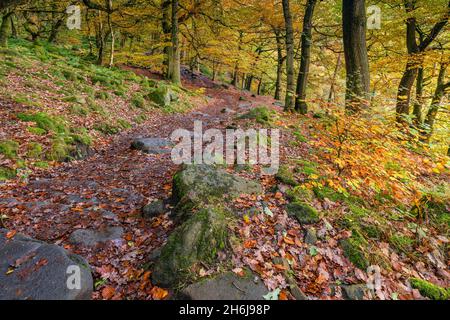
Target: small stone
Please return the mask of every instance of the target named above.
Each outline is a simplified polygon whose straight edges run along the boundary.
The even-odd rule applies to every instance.
[[[355,285],[344,285],[342,286],[343,290],[344,298],[348,300],[364,300],[365,296],[368,294],[369,290],[366,284],[357,284]]]
[[[317,232],[315,228],[311,227],[312,228],[308,228],[306,234],[305,238],[305,242],[310,245],[315,245],[317,242],[318,241]]]
[[[120,240],[123,234],[123,227],[107,227],[99,230],[89,229],[80,229],[76,230],[72,233],[70,237],[69,242],[73,244],[79,244],[84,245],[89,247],[93,247],[98,244],[114,240]]]
[[[158,200],[153,202],[152,202],[145,206],[142,211],[143,213],[143,217],[146,218],[150,219],[158,216],[165,213],[165,206],[163,201],[162,200]]]

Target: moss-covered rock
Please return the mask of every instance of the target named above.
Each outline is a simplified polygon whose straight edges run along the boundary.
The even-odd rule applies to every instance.
[[[22,121],[29,122],[34,122],[38,128],[40,128],[48,132],[53,132],[62,134],[66,134],[68,131],[68,129],[61,118],[53,116],[47,114],[42,112],[38,112],[33,114],[21,113],[16,116]]]
[[[364,241],[359,237],[354,235],[348,239],[344,239],[340,241],[340,245],[343,250],[344,254],[354,265],[362,270],[366,270],[368,268],[369,264],[365,251],[364,252],[365,245]]]
[[[426,297],[433,300],[446,300],[450,299],[450,288],[445,289],[445,288],[435,285],[427,281],[421,279],[413,278],[411,280],[410,278],[410,283],[413,288],[418,289],[422,296]]]
[[[298,183],[295,178],[293,173],[288,166],[284,165],[281,165],[279,169],[277,174],[276,175],[277,180],[284,184],[291,185],[289,186],[294,186],[298,185]]]
[[[223,170],[213,166],[205,165],[187,165],[173,177],[173,198],[178,204],[175,211],[179,214],[183,215],[190,212],[188,211],[194,207],[203,204],[213,203],[219,200],[230,199],[236,198],[243,194],[258,194],[262,193],[262,188],[260,184],[228,173]]]
[[[298,202],[294,202],[287,205],[286,209],[289,216],[293,216],[294,217],[298,220],[300,224],[312,224],[316,223],[320,221],[320,218],[318,213],[316,209],[305,203]]]
[[[273,122],[274,118],[275,112],[264,106],[254,108],[250,110],[250,111],[239,117],[241,119],[250,119],[254,120],[258,123],[262,124],[269,125]]]
[[[197,263],[201,263],[205,264],[214,263],[218,253],[226,249],[227,243],[227,236],[228,232],[227,227],[226,214],[223,210],[215,208],[208,208],[198,212],[177,229],[173,233],[169,238],[167,244],[162,248],[160,256],[153,269],[153,280],[156,284],[167,287],[191,280],[193,278],[192,269]]]
[[[153,101],[156,104],[161,107],[166,107],[170,106],[171,102],[175,101],[178,99],[178,95],[172,90],[167,86],[160,86],[160,87],[152,89],[151,93],[147,96],[149,100]]]

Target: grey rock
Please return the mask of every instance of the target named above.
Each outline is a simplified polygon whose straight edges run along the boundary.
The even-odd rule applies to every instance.
[[[243,194],[261,194],[263,190],[259,183],[245,179],[241,177],[230,174],[223,170],[213,166],[205,165],[189,165],[175,175],[174,180],[174,188],[173,193],[176,201],[179,201],[186,197],[195,202],[207,202],[208,199],[235,198]]]
[[[157,200],[147,205],[142,209],[143,217],[146,218],[153,218],[165,213],[165,206],[163,201],[161,200]]]
[[[207,280],[201,281],[185,288],[181,293],[181,298],[191,300],[264,300],[263,296],[268,294],[268,290],[260,279],[251,274],[241,277],[231,272],[229,272]]]
[[[43,242],[32,239],[22,235],[17,235],[10,239],[6,238],[7,230],[0,228],[0,300],[85,300],[90,299],[93,291],[93,281],[89,265],[82,257],[70,253],[58,246],[47,244]],[[69,289],[67,283],[70,283],[70,276],[76,274],[68,268],[79,267],[80,275],[80,285],[79,289]]]
[[[309,244],[310,245],[314,245],[316,244],[318,240],[317,233],[316,229],[311,227],[307,229],[305,239],[305,243]]]
[[[170,106],[171,102],[179,100],[178,99],[178,94],[176,93],[168,87],[166,86],[162,86],[158,88],[155,88],[148,96],[149,99],[161,107],[166,107]]]
[[[357,284],[355,285],[344,285],[342,286],[344,298],[348,300],[364,300],[364,299],[367,295],[369,293],[369,289],[366,284]]]
[[[73,244],[79,244],[84,245],[90,247],[96,246],[98,244],[114,240],[120,240],[123,234],[123,227],[107,227],[99,230],[89,229],[79,229],[74,231],[69,238],[69,242]]]
[[[132,148],[138,150],[145,152],[143,153],[154,154],[164,154],[169,153],[171,152],[170,147],[174,145],[172,143],[169,139],[157,138],[137,138],[139,139],[135,139],[132,143]]]

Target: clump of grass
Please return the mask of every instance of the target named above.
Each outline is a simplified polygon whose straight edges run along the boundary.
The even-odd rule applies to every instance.
[[[270,125],[273,121],[274,117],[274,112],[268,108],[264,106],[260,107],[254,108],[247,113],[239,117],[242,119],[252,119],[256,121],[258,123],[266,125]]]
[[[27,157],[35,159],[39,159],[42,157],[43,153],[43,147],[40,143],[34,142],[30,142],[27,146]]]
[[[13,140],[3,140],[5,141],[0,141],[0,154],[2,154],[6,157],[10,159],[13,159],[17,157],[17,153],[19,148],[19,143]]]
[[[141,93],[137,93],[133,95],[131,102],[134,107],[139,108],[145,108],[146,101],[145,100]]]
[[[6,167],[0,166],[0,181],[2,181],[12,179],[17,176],[17,171],[13,169]]]
[[[46,134],[47,132],[46,130],[38,127],[28,127],[27,130],[31,133],[35,135],[41,136]]]
[[[68,129],[61,118],[55,116],[51,116],[46,113],[42,112],[38,112],[33,114],[23,113],[18,114],[17,117],[21,120],[27,122],[34,122],[38,128],[40,128],[48,132],[52,132],[64,134],[68,132]]]
[[[415,240],[412,239],[404,235],[397,235],[397,234],[390,237],[389,242],[399,251],[406,253],[410,252],[414,249]]]

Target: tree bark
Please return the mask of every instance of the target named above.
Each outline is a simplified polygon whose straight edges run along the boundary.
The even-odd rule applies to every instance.
[[[339,53],[338,56],[336,65],[331,83],[328,99],[328,103],[331,103],[333,99],[336,83],[339,70],[341,63],[341,53]]]
[[[423,117],[422,113],[423,105],[423,99],[424,77],[424,71],[423,67],[419,67],[418,74],[416,84],[416,100],[414,104],[413,114],[414,116],[414,123],[417,128],[419,128],[423,121],[422,117]]]
[[[301,44],[301,58],[300,69],[298,77],[296,92],[295,106],[295,110],[305,115],[308,111],[308,107],[306,101],[307,94],[306,94],[310,65],[311,55],[312,33],[312,22],[314,14],[314,10],[317,2],[317,0],[307,0],[306,9],[304,18],[303,23],[303,28]]]
[[[424,139],[425,142],[429,142],[433,133],[434,129],[434,124],[443,98],[446,93],[450,88],[450,82],[444,83],[446,74],[447,64],[441,64],[441,66],[438,78],[437,85],[431,104],[425,119],[424,123],[427,129],[427,132]]]
[[[412,88],[418,74],[418,70],[422,64],[423,59],[422,54],[441,32],[448,22],[450,11],[450,0],[447,7],[447,11],[439,22],[434,25],[428,35],[422,35],[422,38],[419,44],[417,44],[416,33],[418,29],[416,19],[414,16],[410,17],[406,20],[407,29],[406,34],[408,57],[407,65],[399,85],[397,98],[396,113],[398,122],[404,122],[406,117],[410,112],[410,104]],[[404,5],[407,13],[410,14],[416,10],[415,4],[417,0],[406,0]]]
[[[111,38],[110,54],[109,61],[109,67],[111,68],[114,64],[114,59],[115,41],[115,35],[114,30],[112,24],[112,19],[110,11],[111,13],[113,9],[113,7],[112,0],[108,0],[108,10],[107,19],[109,30],[109,31]]]
[[[274,30],[276,38],[277,48],[277,73],[275,85],[275,92],[274,97],[277,101],[281,99],[281,84],[283,73],[283,66],[285,59],[283,55],[282,38],[281,34],[279,30]]]
[[[170,11],[169,9],[171,4],[171,0],[164,0],[161,5],[162,15],[162,30],[164,35],[164,39],[162,40],[166,43],[169,40],[171,32],[170,19]],[[170,60],[170,54],[171,49],[169,45],[164,45],[163,51],[164,53],[164,59],[163,64],[165,68],[164,72],[167,79],[169,78]]]
[[[369,64],[366,43],[366,11],[365,0],[343,0],[343,29],[344,47],[347,75],[346,106],[346,110],[353,112],[357,112],[368,107],[368,101],[370,86]]]
[[[294,75],[294,42],[293,25],[291,13],[290,9],[289,0],[282,0],[283,12],[285,22],[286,36],[286,48],[287,52],[286,61],[287,83],[286,90],[285,107],[285,111],[292,111],[294,108],[294,98],[295,94]]]
[[[0,27],[0,47],[7,47],[8,43],[8,39],[10,30],[10,18],[12,14],[12,12],[8,12],[3,14]]]
[[[181,85],[181,71],[180,54],[179,35],[178,16],[177,16],[179,4],[178,0],[172,0],[172,10],[171,39],[172,45],[171,50],[170,61],[169,66],[170,64],[170,78],[171,82],[177,85]]]

